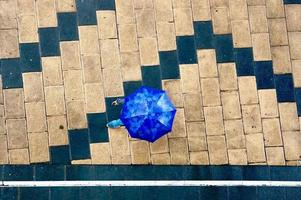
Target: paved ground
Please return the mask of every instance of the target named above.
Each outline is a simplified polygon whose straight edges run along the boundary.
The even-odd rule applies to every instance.
[[[300,131],[301,101],[301,8],[299,0],[245,0],[115,0],[63,0],[0,0],[0,51],[2,88],[0,92],[0,164],[27,164],[31,163],[72,164],[144,164],[216,165],[226,164],[237,165],[300,165],[301,155],[301,135]],[[107,121],[117,118],[121,108],[109,106],[116,97],[125,96],[142,85],[165,89],[178,109],[172,133],[153,144],[129,138],[125,129],[107,130],[105,126]]]

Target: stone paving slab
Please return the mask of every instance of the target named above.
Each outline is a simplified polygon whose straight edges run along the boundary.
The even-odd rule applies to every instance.
[[[301,157],[301,134],[300,129],[301,117],[301,5],[299,0],[163,0],[89,0],[0,0],[0,56],[1,64],[0,115],[0,164],[29,164],[33,163],[66,164],[105,164],[202,165],[300,165]],[[126,96],[142,85],[165,89],[178,110],[172,132],[154,143],[143,142],[129,137],[125,128],[114,130],[105,128],[107,122],[118,117],[121,107],[112,107],[110,103],[118,97]]]

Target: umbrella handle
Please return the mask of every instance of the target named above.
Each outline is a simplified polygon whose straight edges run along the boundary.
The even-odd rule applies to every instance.
[[[117,98],[116,100],[112,102],[113,107],[114,106],[117,106],[124,103],[125,99],[124,101],[124,98]]]

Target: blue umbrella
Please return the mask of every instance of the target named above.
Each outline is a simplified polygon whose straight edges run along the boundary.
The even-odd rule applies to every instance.
[[[125,98],[124,103],[120,117],[120,119],[126,127],[131,137],[149,141],[154,142],[155,141],[172,130],[172,126],[176,110],[175,106],[172,103],[167,95],[164,90],[155,89],[143,86]]]

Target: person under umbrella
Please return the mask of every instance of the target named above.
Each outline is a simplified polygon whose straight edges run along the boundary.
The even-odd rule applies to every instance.
[[[120,119],[113,120],[106,125],[110,128],[117,128],[121,126],[125,126],[129,133],[131,137],[144,140],[151,142],[155,141],[167,133],[172,131],[172,126],[176,112],[176,108],[175,107],[167,95],[165,91],[148,87],[143,86],[122,100],[120,97],[114,101],[111,105],[116,105],[123,104],[122,110],[120,115]]]

